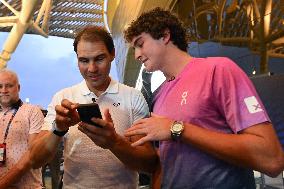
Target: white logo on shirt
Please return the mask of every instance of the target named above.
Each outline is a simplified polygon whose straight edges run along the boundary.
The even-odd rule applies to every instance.
[[[255,96],[250,96],[252,97],[248,97],[244,99],[245,105],[246,103],[247,108],[250,113],[254,113],[263,111],[263,110],[257,100]]]
[[[186,104],[187,103],[187,99],[186,98],[188,94],[188,91],[184,91],[182,95],[181,94],[182,99],[181,102],[181,106]]]

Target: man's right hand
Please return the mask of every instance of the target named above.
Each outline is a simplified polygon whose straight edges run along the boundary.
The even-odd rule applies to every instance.
[[[56,105],[55,109],[56,113],[56,119],[55,117],[56,126],[59,130],[64,131],[68,130],[69,126],[73,126],[80,122],[79,114],[78,113],[76,109],[78,107],[78,103],[74,103],[66,99],[64,99],[61,101],[61,105]]]

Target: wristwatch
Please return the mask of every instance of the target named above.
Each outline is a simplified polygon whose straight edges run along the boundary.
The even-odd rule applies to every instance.
[[[52,130],[53,134],[54,134],[60,137],[64,136],[67,132],[68,132],[69,128],[67,130],[63,131],[59,131],[56,125],[55,119],[52,124]]]
[[[182,121],[174,121],[174,122],[171,127],[170,132],[171,130],[171,138],[175,141],[179,140],[184,129],[184,126]]]

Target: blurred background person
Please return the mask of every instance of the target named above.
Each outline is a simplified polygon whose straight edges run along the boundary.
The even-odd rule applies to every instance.
[[[29,161],[29,149],[32,143],[36,138],[41,130],[44,117],[39,107],[31,104],[23,103],[19,97],[20,87],[19,81],[16,73],[7,69],[2,69],[0,72],[0,141],[0,153],[3,152],[0,156],[0,188],[27,188],[42,189],[42,184],[41,169],[34,169],[26,168],[23,162]]]

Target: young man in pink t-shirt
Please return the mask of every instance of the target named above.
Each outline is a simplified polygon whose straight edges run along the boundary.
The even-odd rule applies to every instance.
[[[158,187],[165,189],[185,188],[235,189],[248,189],[255,188],[253,169],[272,176],[278,175],[284,169],[284,158],[282,149],[269,118],[251,82],[244,72],[230,59],[221,57],[209,58],[193,58],[187,52],[186,30],[176,16],[167,11],[157,8],[141,15],[137,20],[133,21],[125,32],[125,38],[135,50],[135,58],[144,64],[146,70],[150,72],[158,70],[162,71],[166,78],[154,99],[155,103],[152,116],[139,121],[125,132],[125,136],[130,136],[140,134],[145,136],[131,145],[135,146],[140,145],[147,141],[161,141],[159,150],[161,166],[161,182]]]
[[[0,70],[0,107],[1,105],[0,114],[0,184],[0,188],[25,188],[42,189],[42,178],[41,169],[27,169],[23,166],[23,162],[30,159],[28,150],[40,131],[42,126],[44,117],[39,107],[30,104],[24,103],[20,100],[19,95],[20,85],[16,73],[6,69]],[[8,182],[13,184],[7,184]]]

